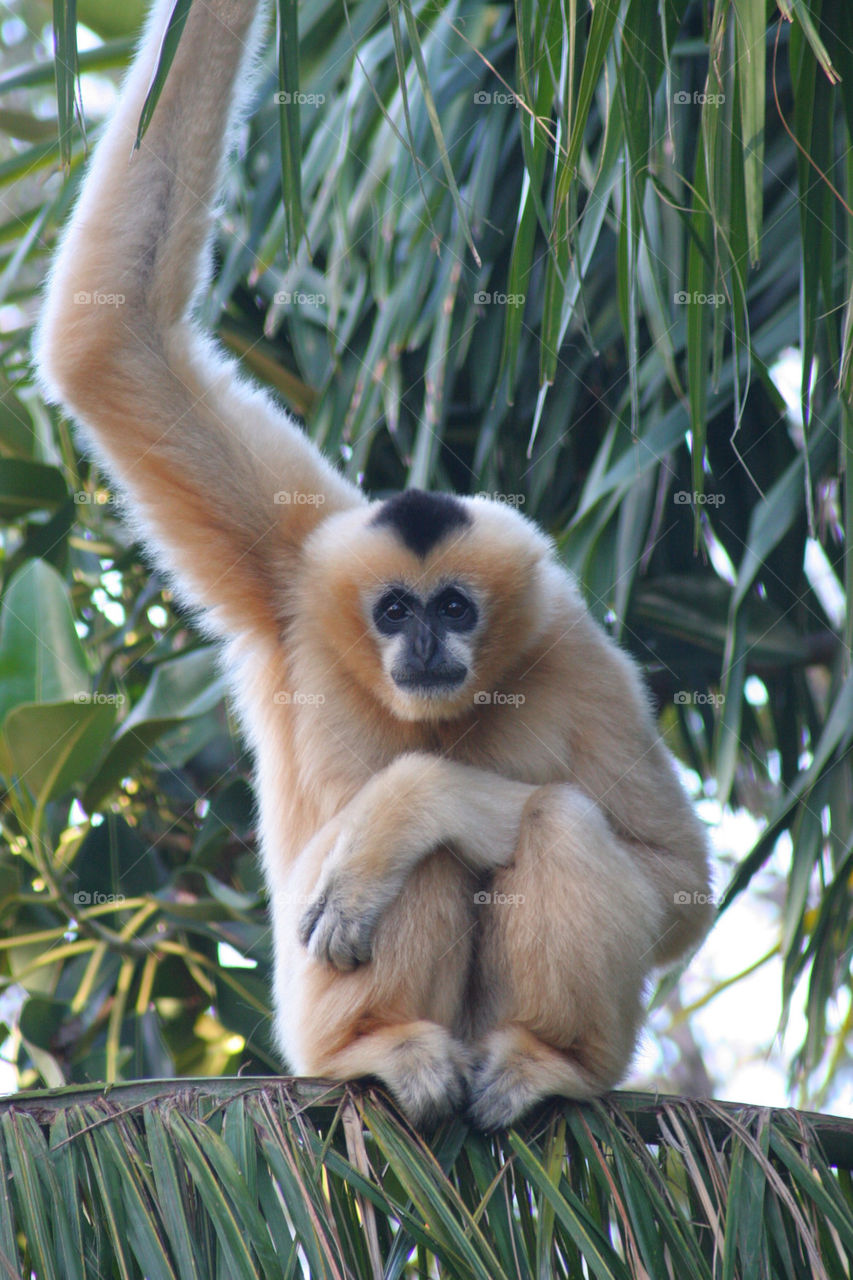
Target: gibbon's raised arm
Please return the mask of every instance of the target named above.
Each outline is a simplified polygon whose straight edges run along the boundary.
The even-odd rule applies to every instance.
[[[282,607],[281,587],[306,536],[317,519],[362,502],[361,494],[333,469],[264,394],[240,381],[235,364],[196,331],[189,312],[209,273],[211,208],[217,192],[230,124],[236,114],[259,37],[262,9],[252,0],[208,0],[193,5],[174,62],[139,151],[133,153],[136,130],[172,5],[171,0],[158,0],[114,115],[96,150],[77,207],[55,261],[36,342],[36,356],[43,388],[84,426],[111,473],[131,495],[134,518],[165,559],[191,603],[207,608],[218,631],[277,630]],[[281,497],[309,494],[316,500],[282,503]]]

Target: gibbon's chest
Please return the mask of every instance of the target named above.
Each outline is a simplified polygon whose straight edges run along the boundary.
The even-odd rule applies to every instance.
[[[403,754],[413,752],[433,754],[492,771],[514,780],[541,784],[565,779],[570,773],[566,710],[560,700],[547,697],[533,684],[525,695],[518,689],[510,693],[493,692],[489,701],[477,702],[466,716],[436,723],[409,723],[390,719],[382,709],[359,708],[360,714],[347,714],[340,701],[331,696],[314,704],[296,702],[287,707],[291,717],[295,770],[294,782],[302,789],[317,789],[329,796],[336,795],[342,803],[376,773]]]
[[[507,695],[511,700],[504,701],[499,694],[493,694],[491,702],[478,704],[468,723],[457,726],[442,726],[440,738],[433,749],[456,760],[489,770],[511,779],[540,785],[566,779],[570,771],[566,715],[559,702],[545,699],[534,692],[522,702],[518,689],[515,695]]]

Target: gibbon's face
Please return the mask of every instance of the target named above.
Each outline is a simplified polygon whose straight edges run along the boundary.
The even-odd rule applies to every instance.
[[[413,700],[413,706],[425,701],[438,704],[454,700],[475,668],[474,636],[477,630],[479,612],[471,590],[466,583],[447,581],[428,591],[401,583],[381,587],[371,610],[371,619],[386,676],[399,692]]]
[[[396,717],[410,721],[455,718],[474,708],[507,674],[544,623],[542,564],[550,560],[550,544],[531,524],[513,510],[488,501],[408,490],[384,502],[329,518],[313,538],[306,577],[314,583],[310,596],[305,598],[314,636],[335,648],[335,662]]]

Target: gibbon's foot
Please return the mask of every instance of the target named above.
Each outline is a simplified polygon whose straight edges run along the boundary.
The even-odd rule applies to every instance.
[[[314,958],[330,964],[340,971],[348,971],[370,961],[377,922],[385,903],[376,900],[369,906],[358,902],[358,896],[348,889],[345,877],[339,875],[328,880],[315,899],[304,912],[299,924],[298,937]]]
[[[596,1086],[585,1071],[566,1053],[553,1049],[524,1028],[516,1025],[499,1029],[486,1036],[475,1052],[475,1060],[468,1077],[469,1102],[467,1112],[471,1122],[477,1129],[490,1130],[508,1127],[540,1099],[553,1095],[586,1100],[605,1091],[606,1085]]]
[[[399,1041],[382,1064],[381,1075],[403,1111],[417,1129],[432,1129],[450,1113],[463,1111],[466,1098],[466,1079],[471,1067],[470,1052],[443,1027],[424,1023],[423,1029]]]

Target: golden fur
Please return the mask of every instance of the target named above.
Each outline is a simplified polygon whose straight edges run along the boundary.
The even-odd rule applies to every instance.
[[[229,0],[194,5],[172,71],[138,155],[128,158],[170,3],[160,0],[54,265],[36,348],[45,392],[75,415],[118,483],[130,493],[136,520],[183,592],[222,639],[234,698],[256,759],[262,854],[274,926],[276,1031],[292,1070],[338,1077],[380,1075],[416,1121],[467,1102],[476,1123],[505,1124],[547,1092],[586,1097],[615,1085],[629,1064],[641,1018],[644,981],[653,966],[671,962],[699,940],[709,923],[705,839],[654,725],[635,667],[593,622],[546,538],[514,510],[480,499],[461,499],[472,520],[418,557],[387,527],[370,523],[377,509],[331,467],[296,427],[194,328],[189,309],[209,270],[208,234],[233,102],[258,39],[256,5]],[[467,679],[452,695],[428,700],[400,691],[386,672],[369,610],[378,590],[392,582],[425,591],[448,582],[463,582],[480,608]],[[114,307],[96,300],[106,293],[122,298]]]

